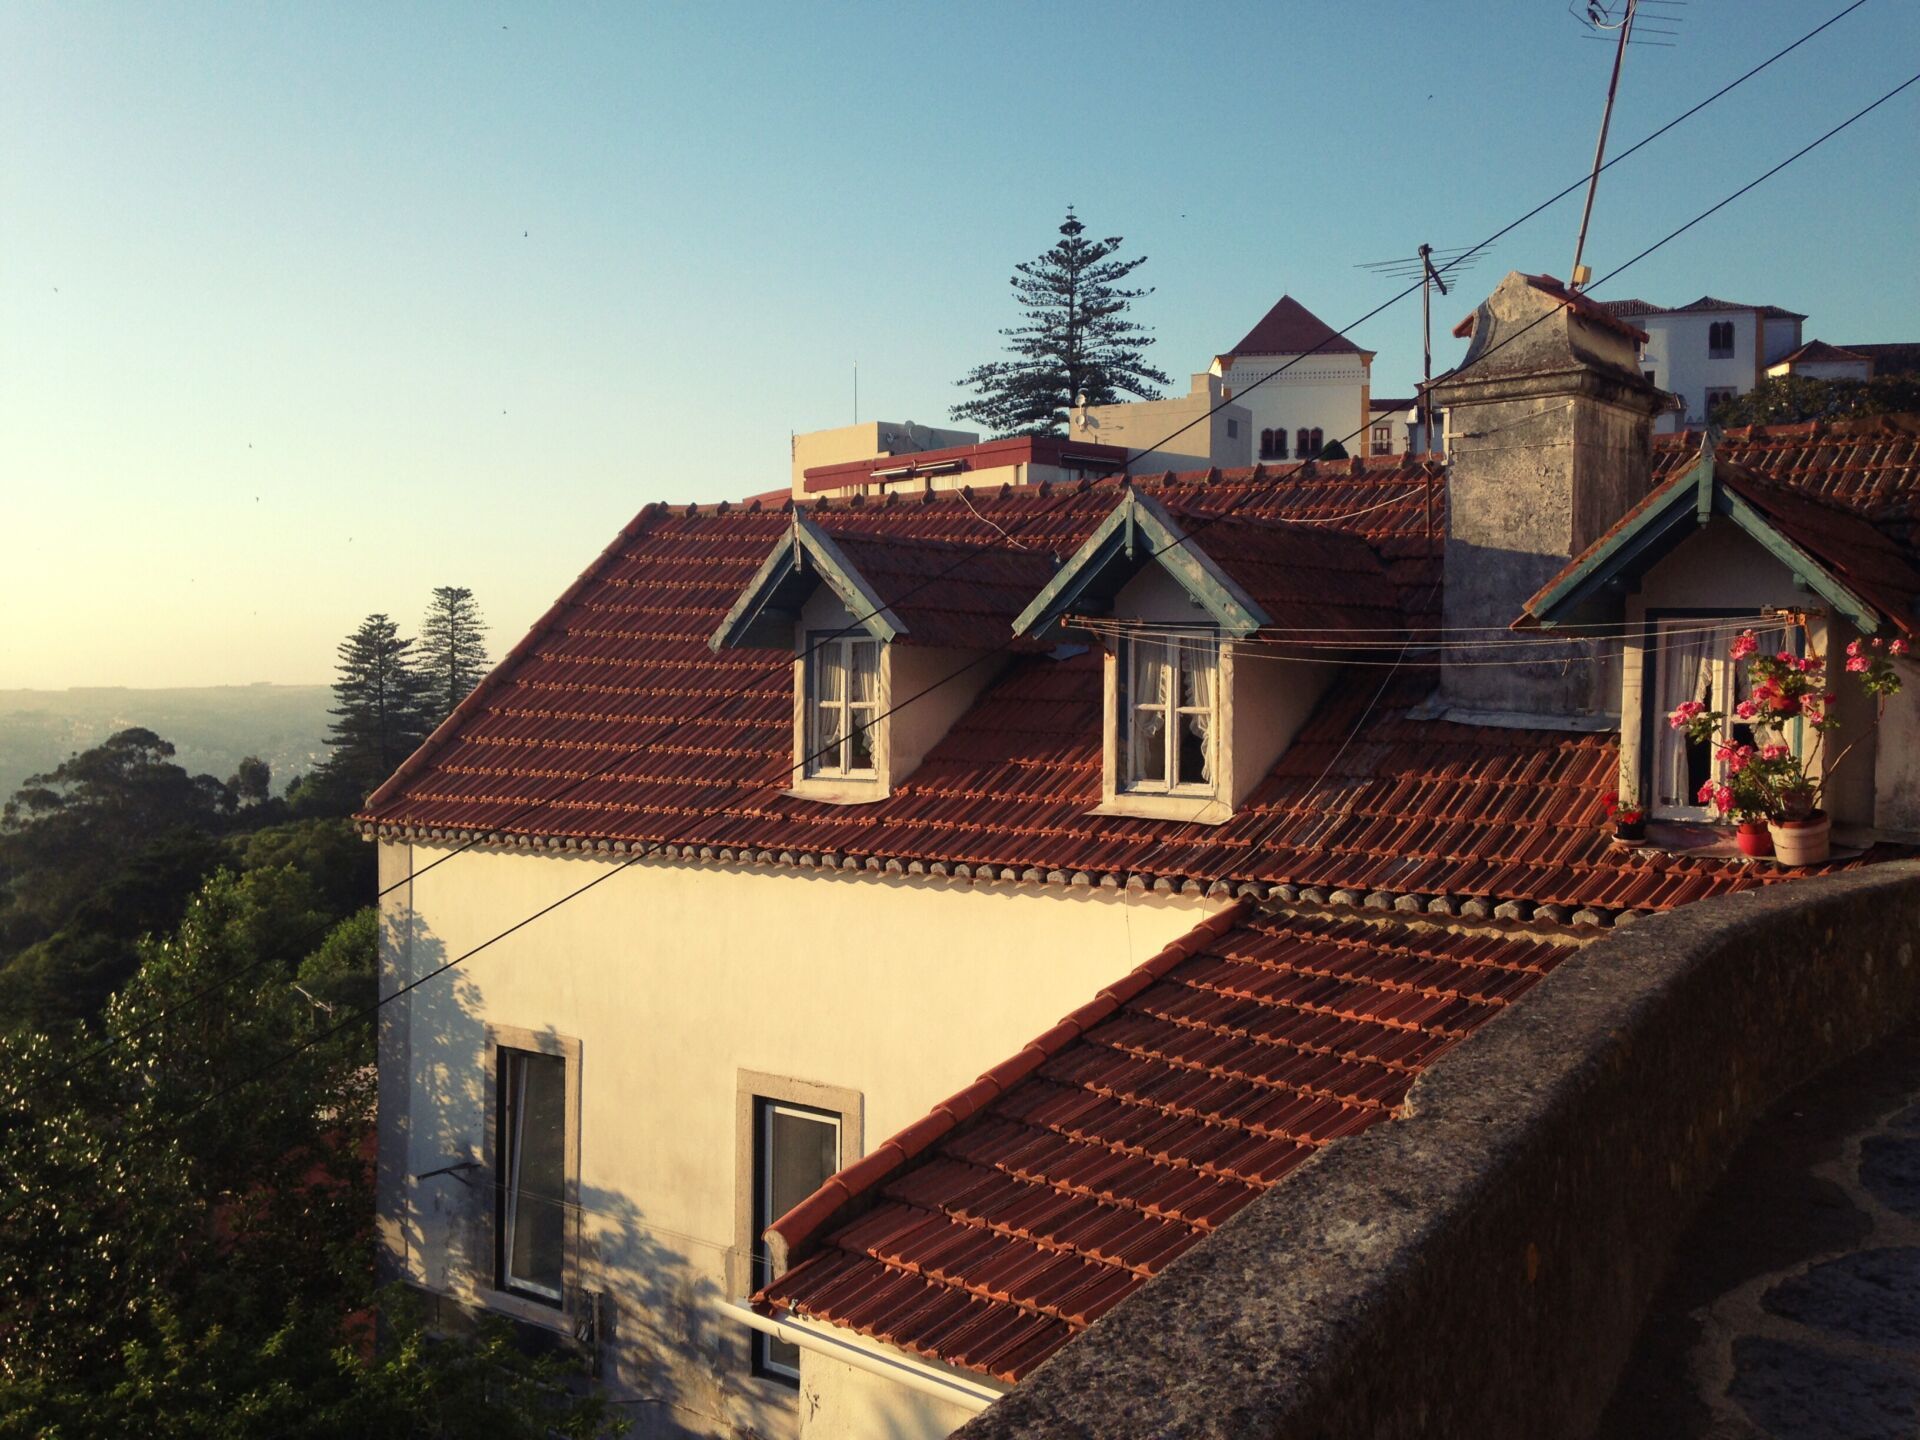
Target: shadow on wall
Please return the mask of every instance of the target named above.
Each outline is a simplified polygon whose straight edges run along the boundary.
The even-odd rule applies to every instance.
[[[725,1285],[743,1286],[751,1268],[733,1248],[659,1229],[628,1194],[582,1183],[572,1196],[522,1194],[521,1201],[564,1208],[570,1299],[567,1316],[548,1325],[516,1322],[523,1339],[534,1349],[564,1345],[583,1354],[639,1440],[691,1434],[758,1438],[762,1405],[735,1385],[751,1364],[746,1335],[716,1310]],[[493,1136],[495,1048],[475,982],[456,967],[410,992],[409,1102],[403,1116],[381,1115],[382,1139],[405,1155],[403,1234],[409,1279],[438,1298],[447,1323],[457,1323],[466,1308],[486,1309],[496,1277],[497,1152]],[[408,975],[424,976],[447,962],[445,944],[416,916],[390,953],[408,956]],[[551,1027],[534,1033],[533,1047],[559,1054],[565,1043]],[[576,1084],[589,1083],[595,1056],[585,1055]],[[592,1138],[585,1136],[579,1153],[591,1154]],[[540,1314],[538,1305],[523,1302],[524,1313]]]

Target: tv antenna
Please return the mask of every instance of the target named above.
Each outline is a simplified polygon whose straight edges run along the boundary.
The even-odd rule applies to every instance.
[[[1592,277],[1582,259],[1626,49],[1631,44],[1649,44],[1665,48],[1673,48],[1685,0],[1568,0],[1568,9],[1590,38],[1614,40],[1615,53],[1568,286],[1578,292]],[[1647,13],[1644,23],[1641,18],[1644,9]]]
[[[1480,247],[1463,247],[1442,251],[1423,243],[1412,257],[1363,264],[1358,267],[1397,283],[1420,282],[1422,295],[1423,377],[1419,401],[1424,449],[1430,454],[1435,448],[1431,395],[1432,373],[1431,328],[1431,297],[1436,288],[1443,297],[1451,292],[1443,275],[1471,269],[1485,253]]]

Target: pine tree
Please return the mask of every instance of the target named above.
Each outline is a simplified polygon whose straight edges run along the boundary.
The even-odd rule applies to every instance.
[[[483,638],[486,628],[470,589],[464,587],[437,586],[420,633],[421,666],[431,681],[431,717],[435,725],[446,718],[487,672],[488,662]]]
[[[1121,288],[1118,283],[1147,260],[1145,256],[1123,261],[1107,259],[1124,242],[1117,236],[1093,242],[1083,239],[1084,226],[1069,207],[1059,242],[1034,260],[1017,264],[1010,282],[1027,322],[1001,332],[1017,358],[980,364],[958,383],[977,392],[976,398],[953,408],[953,418],[979,421],[1000,435],[1064,433],[1068,410],[1082,394],[1089,405],[1116,404],[1124,395],[1154,399],[1170,377],[1144,362],[1144,351],[1153,339],[1147,329],[1124,317],[1131,302],[1153,291]]]
[[[384,614],[372,614],[338,646],[338,677],[333,687],[336,706],[329,712],[336,718],[327,738],[331,752],[322,769],[325,786],[339,801],[354,806],[381,783],[419,744],[432,727],[431,678],[417,668],[412,639],[401,637],[394,622]]]

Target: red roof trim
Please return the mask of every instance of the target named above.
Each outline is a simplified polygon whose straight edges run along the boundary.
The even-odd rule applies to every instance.
[[[1079,442],[1055,436],[1018,436],[1000,440],[899,455],[889,455],[807,468],[804,472],[804,489],[809,493],[870,484],[890,484],[922,477],[912,475],[876,476],[875,472],[910,467],[923,471],[935,467],[947,470],[956,466],[959,472],[1009,467],[1018,464],[1067,465],[1081,459],[1120,468],[1126,464],[1129,452],[1125,447]]]

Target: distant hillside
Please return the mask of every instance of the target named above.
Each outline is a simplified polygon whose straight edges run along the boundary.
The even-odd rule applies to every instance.
[[[328,686],[251,685],[176,689],[78,688],[59,690],[0,690],[0,800],[12,794],[29,775],[47,771],[76,751],[86,749],[122,729],[142,725],[175,744],[178,762],[192,773],[211,773],[227,779],[241,758],[255,754],[270,763],[276,794],[295,775],[310,770],[323,756],[331,694]]]

